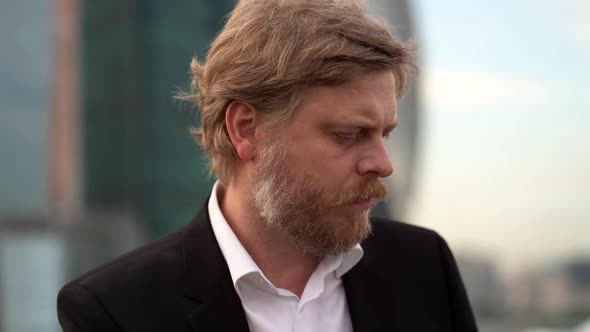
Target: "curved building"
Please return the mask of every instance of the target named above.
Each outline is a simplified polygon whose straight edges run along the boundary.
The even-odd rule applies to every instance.
[[[399,125],[394,131],[393,135],[387,142],[389,154],[394,166],[394,174],[386,180],[390,189],[390,195],[386,204],[378,207],[374,213],[405,221],[408,205],[412,195],[416,177],[416,160],[418,143],[420,112],[416,82],[414,81],[404,96],[398,104],[398,111]],[[405,41],[415,40],[415,27],[409,1],[401,0],[368,0],[367,4],[370,10],[374,15],[387,21],[393,28],[398,37]]]

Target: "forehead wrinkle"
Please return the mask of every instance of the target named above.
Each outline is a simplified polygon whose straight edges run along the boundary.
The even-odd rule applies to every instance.
[[[397,110],[393,107],[393,120],[390,123],[388,114],[392,113],[391,111],[384,112],[383,116],[380,114],[378,105],[372,105],[371,107],[356,105],[353,106],[351,111],[345,112],[337,117],[337,121],[344,125],[352,125],[358,127],[378,129],[382,127],[386,130],[390,130],[396,127],[398,123]]]
[[[395,125],[397,116],[397,102],[395,94],[387,82],[372,85],[373,80],[363,76],[357,80],[337,86],[320,86],[304,90],[302,101],[297,108],[306,110],[302,112],[294,112],[294,119],[306,114],[310,114],[318,120],[321,127],[343,126],[356,126],[367,127],[385,130]]]

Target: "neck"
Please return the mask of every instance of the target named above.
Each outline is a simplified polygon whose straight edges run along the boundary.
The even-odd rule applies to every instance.
[[[319,263],[321,258],[306,254],[297,249],[293,243],[287,240],[280,234],[268,227],[259,215],[256,208],[251,204],[249,198],[250,193],[242,188],[249,188],[247,183],[242,184],[236,181],[219,191],[218,198],[221,211],[235,235],[264,274],[276,287],[286,289],[300,297],[311,275]]]

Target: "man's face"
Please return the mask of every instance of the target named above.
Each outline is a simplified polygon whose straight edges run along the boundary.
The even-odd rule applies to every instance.
[[[322,256],[344,252],[369,235],[371,228],[369,217],[370,209],[387,195],[387,188],[381,178],[389,176],[393,170],[384,145],[384,139],[395,126],[397,121],[394,75],[388,71],[367,73],[343,85],[311,88],[304,96],[302,102],[284,128],[273,130],[261,136],[262,146],[256,165],[253,180],[253,202],[268,226],[279,232],[303,251],[318,256]]]

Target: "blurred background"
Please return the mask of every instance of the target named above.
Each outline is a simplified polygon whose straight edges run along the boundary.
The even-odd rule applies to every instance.
[[[416,41],[419,46],[420,75],[399,106],[400,125],[387,144],[397,172],[388,180],[392,193],[388,203],[378,207],[376,213],[434,229],[444,236],[453,248],[482,332],[590,331],[590,171],[590,92],[590,2],[582,0],[450,1],[368,0],[371,11],[389,21],[403,39]],[[204,157],[191,140],[187,129],[199,121],[194,111],[173,101],[173,92],[188,85],[188,64],[193,55],[205,56],[209,44],[223,24],[223,17],[234,7],[234,0],[178,0],[171,2],[151,0],[0,0],[0,331],[60,331],[56,316],[56,293],[65,282],[96,265],[185,224],[202,205],[213,183],[207,176]]]

